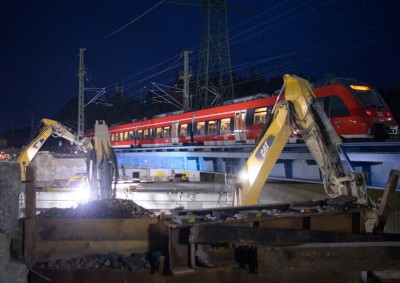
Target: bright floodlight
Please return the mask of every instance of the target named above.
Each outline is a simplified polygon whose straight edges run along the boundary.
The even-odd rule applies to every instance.
[[[248,173],[246,172],[248,171],[244,171],[240,172],[239,176],[239,180],[242,182],[248,181],[249,177]]]
[[[80,204],[88,202],[90,194],[89,186],[85,183],[84,183],[79,186],[79,187],[75,189],[75,199],[78,205],[79,204]]]

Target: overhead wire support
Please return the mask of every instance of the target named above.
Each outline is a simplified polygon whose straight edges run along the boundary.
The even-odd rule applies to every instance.
[[[105,88],[85,88],[86,91],[95,91],[97,92],[95,96],[88,102],[84,105],[85,107],[90,104],[93,103],[97,104],[101,104],[105,106],[112,106],[112,104],[111,103],[107,103],[99,99],[100,97],[106,93],[106,92]]]
[[[184,82],[183,87],[184,85],[183,94],[183,106],[184,110],[186,110],[192,108],[192,97],[190,93],[189,84],[190,78],[191,76],[189,72],[189,54],[192,51],[186,50],[183,52],[184,56],[184,69],[183,80]]]
[[[78,105],[78,131],[77,129],[78,136],[83,136],[84,134],[84,88],[84,79],[86,72],[84,62],[84,54],[85,48],[80,48],[79,57],[79,70],[78,74],[79,84]]]
[[[154,94],[156,97],[157,98],[162,99],[160,100],[154,99],[154,102],[165,102],[171,104],[176,107],[176,108],[181,109],[183,108],[183,104],[178,101],[170,95],[159,86],[162,86],[167,87],[167,86],[160,84],[159,84],[152,82],[152,85],[157,88],[160,92],[164,93],[164,95],[160,95],[160,94],[153,90],[150,90],[150,92]],[[182,90],[179,88],[174,88],[180,90]]]

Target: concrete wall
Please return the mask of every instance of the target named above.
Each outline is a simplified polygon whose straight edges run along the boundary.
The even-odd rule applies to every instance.
[[[25,264],[22,262],[11,259],[10,254],[11,234],[17,231],[18,227],[18,202],[21,189],[19,165],[15,162],[0,162],[0,282],[16,282],[18,283],[27,282],[27,278],[28,270]]]
[[[44,151],[45,152],[39,152],[35,157],[31,165],[35,166],[36,180],[37,183],[50,182],[56,179],[68,179],[71,175],[75,175],[78,173],[86,173],[86,164],[84,158],[78,155],[65,155],[61,158],[59,157],[55,157],[52,153]]]
[[[78,173],[86,173],[86,166],[85,159],[78,155],[59,155],[55,156],[52,152],[42,151],[37,154],[31,163],[32,166],[35,166],[36,181],[37,185],[51,182],[56,179],[68,179],[71,175],[75,175]],[[185,174],[188,177],[189,181],[206,181],[202,175],[206,175],[207,174],[193,171],[151,168],[130,167],[126,166],[123,171],[120,165],[119,172],[121,179],[124,175],[127,179],[131,180],[134,172],[138,172],[141,179],[151,179],[157,181],[167,181],[177,173]]]

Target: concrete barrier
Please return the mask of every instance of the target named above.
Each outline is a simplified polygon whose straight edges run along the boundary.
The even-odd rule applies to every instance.
[[[12,162],[0,162],[0,282],[15,282],[17,283],[28,282],[28,270],[26,266],[23,262],[11,259],[10,254],[11,234],[18,230],[18,201],[21,189],[19,164]]]

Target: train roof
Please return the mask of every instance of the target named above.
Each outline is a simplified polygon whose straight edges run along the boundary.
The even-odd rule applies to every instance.
[[[228,105],[236,103],[248,101],[257,99],[271,97],[269,94],[263,93],[259,93],[254,95],[243,97],[242,97],[230,100],[224,102],[222,105]]]
[[[215,105],[204,108],[203,109],[207,109],[222,106],[243,102],[254,100],[262,98],[266,98],[271,97],[269,94],[263,93],[260,93],[253,95],[234,99],[223,102],[221,105]],[[202,109],[195,109],[191,109],[183,110],[179,110],[171,112],[163,113],[155,115],[151,118],[160,118],[173,115],[181,114],[187,112],[197,111]]]
[[[187,111],[193,111],[193,109],[190,109],[186,110],[179,110],[171,112],[158,114],[153,116],[153,118],[159,118],[168,116],[173,115],[175,115],[183,113]]]
[[[336,77],[337,78],[332,78],[328,79],[320,80],[312,83],[310,87],[315,88],[327,86],[338,84],[343,84],[347,85],[354,84],[370,86],[366,83],[355,79],[348,78]]]

